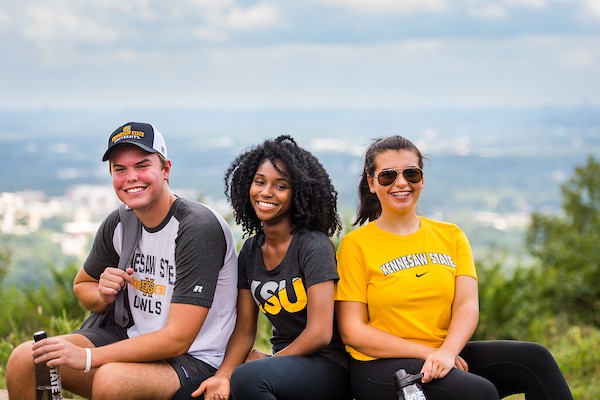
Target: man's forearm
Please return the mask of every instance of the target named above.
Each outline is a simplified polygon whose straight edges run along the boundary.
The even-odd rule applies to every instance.
[[[88,310],[99,313],[106,311],[109,305],[108,303],[103,302],[98,292],[98,282],[80,282],[75,284],[74,285],[73,290],[81,305]]]

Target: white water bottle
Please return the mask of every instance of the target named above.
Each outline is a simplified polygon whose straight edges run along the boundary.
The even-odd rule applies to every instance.
[[[420,383],[423,374],[421,373],[413,375],[408,374],[404,369],[400,369],[393,375],[399,400],[427,400]]]

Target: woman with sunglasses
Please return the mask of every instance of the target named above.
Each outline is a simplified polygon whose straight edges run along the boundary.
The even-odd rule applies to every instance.
[[[245,241],[238,258],[239,268],[237,321],[222,364],[214,376],[199,384],[182,388],[176,399],[190,398],[188,393],[198,388],[191,396],[205,395],[207,399],[227,399],[230,393],[232,398],[242,400],[265,399],[348,400],[349,396],[347,356],[334,320],[334,285],[338,278],[336,268],[335,249],[329,237],[339,232],[341,228],[336,204],[337,194],[325,169],[313,155],[299,146],[290,136],[281,136],[273,140],[268,140],[238,156],[225,174],[225,193],[233,208],[236,222],[241,225],[246,235],[253,235]],[[259,309],[273,325],[271,340],[273,355],[269,356],[257,350],[251,351],[257,332],[257,321]]]
[[[478,291],[476,271],[468,239],[456,225],[428,219],[417,214],[417,204],[424,186],[423,173],[423,156],[414,144],[401,136],[392,136],[374,141],[366,151],[363,173],[359,188],[360,203],[355,225],[363,225],[343,237],[337,256],[340,279],[336,287],[336,309],[340,333],[350,355],[350,380],[355,400],[380,399],[398,400],[392,374],[402,368],[409,374],[422,374],[423,388],[428,400],[482,400],[495,399],[516,393],[525,393],[528,400],[572,400],[572,395],[552,355],[543,347],[534,343],[511,341],[489,341],[469,342],[478,322]]]

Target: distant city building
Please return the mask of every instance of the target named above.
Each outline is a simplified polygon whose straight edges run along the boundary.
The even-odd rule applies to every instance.
[[[50,199],[42,192],[36,191],[23,191],[12,193],[0,193],[0,232],[8,234],[28,234],[36,231],[40,229],[42,221],[62,214],[62,208],[61,201]]]
[[[111,186],[101,185],[78,185],[70,188],[64,196],[51,197],[40,191],[0,192],[0,233],[14,235],[27,235],[42,229],[44,221],[56,218],[61,225],[52,232],[52,240],[61,246],[61,251],[66,255],[72,255],[82,260],[86,257],[91,241],[101,222],[110,212],[118,207],[120,203]],[[231,209],[226,201],[215,202],[195,190],[181,189],[173,191],[178,195],[192,200],[201,201],[213,208],[222,215],[226,217],[231,214]]]

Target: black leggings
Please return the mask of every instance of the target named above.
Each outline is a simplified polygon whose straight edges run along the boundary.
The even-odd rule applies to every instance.
[[[271,357],[246,363],[237,367],[231,378],[231,400],[256,400],[260,399],[297,400],[349,400],[350,396],[347,369],[333,361],[319,355],[310,356],[293,356]],[[176,394],[173,400],[192,399],[191,394],[207,376],[203,376],[182,387]]]
[[[319,355],[310,356],[292,356],[272,357],[246,363],[239,366],[233,373],[231,380],[231,391],[233,400],[346,400],[350,399],[347,369],[331,360]]]
[[[422,385],[428,400],[494,400],[518,393],[525,393],[527,400],[573,400],[572,396],[565,380],[553,357],[545,347],[534,343],[513,341],[477,341],[468,343],[460,354],[469,366],[469,373],[454,368],[447,376]],[[372,361],[359,361],[351,359],[350,366],[350,380],[355,400],[398,400],[392,376],[396,370],[403,368],[410,374],[418,374],[425,360],[417,359],[380,359]]]

